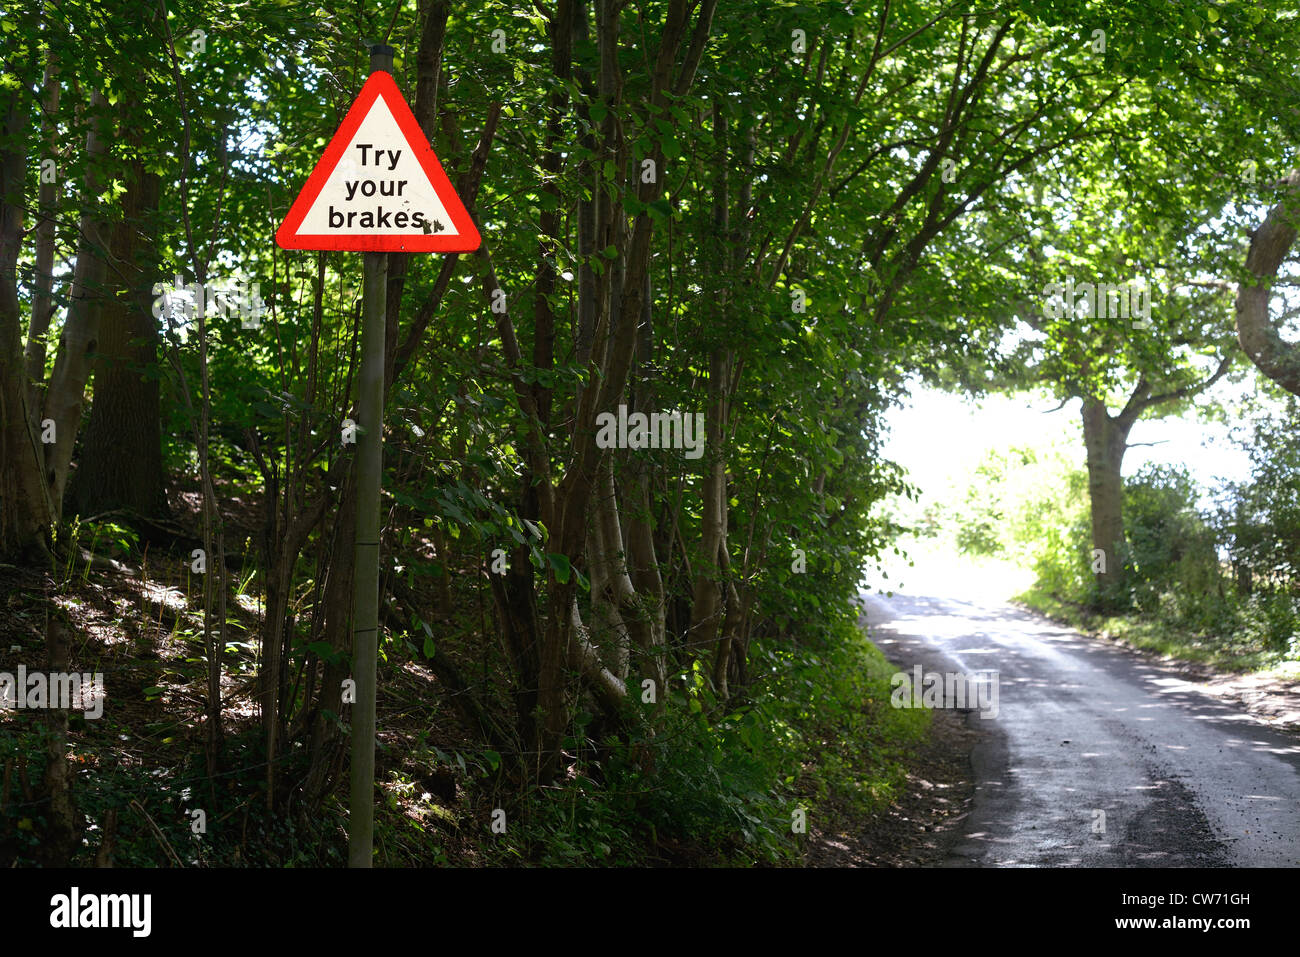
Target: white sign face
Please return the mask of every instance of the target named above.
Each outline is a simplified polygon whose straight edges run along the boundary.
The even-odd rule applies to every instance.
[[[378,232],[401,232],[422,236],[426,222],[433,232],[455,232],[451,219],[432,184],[401,133],[383,97],[377,98],[301,223],[299,231],[304,233],[358,235]]]
[[[463,252],[477,249],[482,240],[388,72],[372,73],[277,233],[277,241],[285,248]]]

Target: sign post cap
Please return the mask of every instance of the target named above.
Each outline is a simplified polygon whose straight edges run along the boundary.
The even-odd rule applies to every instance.
[[[394,65],[393,61],[396,51],[393,47],[383,44],[374,44],[369,47],[371,72],[382,71],[391,73]]]

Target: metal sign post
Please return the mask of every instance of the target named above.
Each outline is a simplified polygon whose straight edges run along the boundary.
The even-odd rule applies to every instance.
[[[382,477],[382,420],[386,310],[387,252],[364,252],[362,338],[358,401],[356,544],[354,574],[354,641],[353,674],[356,685],[356,698],[352,713],[350,788],[349,857],[350,867],[369,867],[372,863],[378,635],[380,492]]]
[[[350,867],[371,867],[373,859],[374,792],[378,635],[380,499],[382,476],[382,425],[387,297],[387,257],[389,252],[472,252],[480,246],[480,235],[392,78],[394,48],[378,45],[371,47],[371,74],[275,236],[282,248],[362,251],[364,256],[361,358],[357,406],[355,582],[353,617],[353,678],[356,690],[351,715],[349,862]]]

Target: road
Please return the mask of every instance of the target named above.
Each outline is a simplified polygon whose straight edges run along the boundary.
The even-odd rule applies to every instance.
[[[899,594],[862,596],[872,639],[903,672],[919,663],[928,671],[969,674],[986,668],[999,672],[997,717],[967,711],[966,723],[983,731],[972,757],[976,778],[974,805],[947,863],[951,866],[1223,867],[1300,866],[1300,738],[1271,728],[1234,706],[1207,696],[1162,663],[1079,634],[996,599]]]

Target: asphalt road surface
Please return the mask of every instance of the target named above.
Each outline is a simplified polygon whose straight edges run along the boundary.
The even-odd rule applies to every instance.
[[[976,788],[973,808],[948,860],[950,866],[1223,867],[1300,866],[1300,738],[1269,727],[1232,705],[1206,696],[1171,669],[1135,653],[1091,639],[999,601],[974,598],[940,598],[900,594],[862,596],[872,639],[906,673],[919,663],[927,671],[969,674],[986,669],[998,671],[997,717],[967,711],[965,721],[983,732],[973,754]]]

